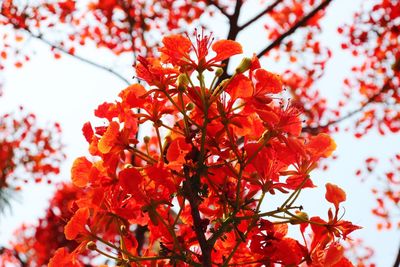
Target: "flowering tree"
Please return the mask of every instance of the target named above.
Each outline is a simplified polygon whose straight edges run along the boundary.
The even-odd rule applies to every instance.
[[[1,211],[12,206],[12,200],[17,198],[18,192],[27,184],[44,182],[51,184],[55,176],[59,174],[59,170],[61,163],[65,158],[62,144],[60,140],[60,127],[58,123],[42,127],[34,114],[26,112],[23,107],[19,107],[17,111],[1,115],[0,120],[0,209]],[[17,252],[14,248],[12,249],[0,247],[0,262],[3,267],[5,262],[10,263],[21,262]]]
[[[302,1],[288,0],[264,1],[260,12],[243,20],[250,1],[139,1],[105,0],[81,2],[70,1],[50,1],[22,2],[3,0],[1,7],[0,23],[5,30],[0,56],[5,60],[14,60],[15,66],[21,67],[32,54],[23,44],[26,39],[35,38],[50,46],[56,59],[64,53],[114,75],[129,85],[130,81],[116,69],[82,56],[86,45],[92,42],[121,58],[129,54],[130,63],[138,64],[135,75],[150,85],[149,91],[135,85],[120,95],[121,101],[111,104],[103,104],[96,110],[96,115],[109,121],[109,126],[92,130],[90,125],[85,126],[85,135],[91,144],[90,150],[93,155],[100,156],[105,164],[81,158],[74,163],[74,170],[86,170],[87,175],[73,175],[75,184],[88,190],[105,190],[92,181],[96,172],[110,179],[105,182],[123,189],[124,172],[139,179],[137,185],[129,185],[130,190],[152,179],[144,163],[157,166],[165,176],[165,167],[175,177],[165,187],[165,192],[173,192],[174,187],[183,186],[172,195],[177,198],[176,203],[165,197],[158,202],[143,204],[149,206],[136,212],[147,214],[153,224],[159,220],[154,213],[161,215],[167,226],[165,232],[176,242],[171,231],[187,222],[168,210],[190,217],[186,209],[192,210],[184,180],[197,171],[200,184],[207,187],[197,189],[199,207],[212,205],[212,211],[218,210],[216,204],[206,200],[214,190],[221,189],[232,192],[228,187],[201,180],[222,173],[230,175],[227,184],[236,184],[235,207],[227,196],[225,200],[236,213],[226,216],[235,237],[245,234],[246,238],[258,235],[253,231],[258,228],[260,237],[271,226],[260,226],[255,215],[240,213],[239,204],[247,199],[243,192],[255,198],[249,204],[250,209],[255,209],[260,201],[254,183],[246,172],[259,171],[261,163],[274,159],[291,167],[287,170],[262,171],[264,177],[275,171],[278,175],[273,181],[281,181],[280,175],[290,176],[283,183],[287,185],[270,189],[299,192],[295,184],[289,187],[291,181],[297,181],[292,169],[295,165],[291,158],[304,157],[315,164],[329,152],[317,156],[310,152],[309,144],[330,141],[325,134],[342,130],[342,122],[351,117],[356,118],[351,130],[359,139],[375,128],[381,135],[398,132],[399,40],[399,2],[386,0],[366,1],[354,17],[354,21],[336,29],[344,39],[342,49],[356,59],[351,73],[344,75],[342,98],[335,104],[322,96],[318,83],[324,76],[333,75],[325,70],[333,51],[321,40],[322,21],[335,1]],[[164,39],[161,61],[154,58],[162,36],[171,31],[178,32],[200,26],[212,29],[204,19],[224,19],[227,23],[227,39],[236,40],[257,25],[264,25],[266,40],[255,40],[266,45],[258,49],[257,56],[268,59],[278,59],[288,67],[281,72],[281,79],[257,67],[256,59],[245,61],[237,71],[230,57],[239,51],[238,45],[223,45],[216,41],[213,47],[218,57],[201,62],[212,44],[204,35],[197,36],[199,45],[194,45],[197,60],[187,62],[190,44],[184,37]],[[383,203],[398,203],[395,177],[396,171],[384,176],[388,187],[383,192],[376,190],[379,208],[373,211],[391,225],[393,219]],[[144,144],[139,137],[138,125],[146,121],[153,122],[154,130]],[[90,211],[78,209],[80,218],[93,227],[97,214],[94,207],[87,207]],[[206,246],[194,231],[198,253],[187,256],[195,262],[203,262],[198,256],[208,252],[201,247]],[[282,81],[291,96],[290,104],[269,95],[279,93]],[[94,235],[120,241],[122,234],[115,225],[114,232],[108,233],[92,231]],[[214,234],[211,230],[218,226],[215,213],[203,230],[206,240]],[[252,150],[265,155],[260,164],[246,162],[246,157]],[[254,229],[242,229],[234,218],[240,215],[253,217],[246,220]],[[260,151],[252,146],[262,140],[263,132],[275,132]],[[272,89],[257,91],[257,82],[270,81]],[[186,161],[190,162],[188,169],[179,176],[179,169],[171,169],[170,164],[186,166]],[[211,84],[201,75],[208,71],[214,71],[215,82]],[[328,197],[338,211],[338,201],[343,199],[342,191],[328,187],[339,196],[335,203]],[[305,249],[302,258],[305,262],[315,249],[304,245]],[[154,243],[155,239],[138,243],[138,256],[144,247]],[[332,212],[326,224],[338,223],[337,212]],[[286,211],[285,219],[296,214],[289,210],[277,212],[274,216],[282,216]],[[251,98],[258,99],[257,93],[267,105],[261,108]],[[79,232],[75,235],[89,242],[88,234]],[[223,168],[214,174],[208,164]],[[246,248],[257,254],[252,241]],[[292,118],[292,123],[282,122],[282,116]],[[374,160],[366,160],[368,173]],[[129,115],[134,109],[146,115]],[[283,127],[290,124],[298,125],[296,130]],[[201,160],[185,155],[202,154]],[[217,154],[232,149],[233,155]],[[287,162],[281,158],[289,148]],[[59,250],[57,256],[67,255],[67,251]],[[315,220],[311,232],[318,231]],[[212,216],[200,209],[201,216]],[[255,88],[243,92],[236,88]],[[163,249],[168,251],[171,247],[163,243]],[[219,119],[224,129],[216,127]],[[211,133],[216,143],[209,143]],[[139,188],[151,195],[149,188]],[[219,162],[221,158],[233,168]],[[121,194],[136,195],[123,190]],[[179,227],[174,236],[182,234]],[[122,166],[122,161],[134,167]],[[155,181],[151,186],[159,190]],[[121,257],[130,258],[120,251]],[[171,261],[172,253],[165,256]],[[303,218],[305,224],[312,219]],[[242,174],[232,172],[242,169]],[[136,199],[126,199],[129,204]],[[102,158],[110,153],[115,156]],[[90,243],[92,250],[98,248]],[[152,157],[157,162],[148,162]],[[244,243],[238,245],[239,252]],[[395,167],[398,157],[393,160]],[[128,143],[130,148],[122,147]]]
[[[5,208],[14,194],[21,189],[24,184],[31,182],[39,183],[43,181],[51,184],[51,178],[55,175],[59,173],[59,166],[64,157],[60,140],[60,126],[57,124],[46,127],[47,128],[40,127],[35,115],[31,113],[27,113],[21,106],[17,112],[3,114],[0,118],[0,200],[0,209]]]

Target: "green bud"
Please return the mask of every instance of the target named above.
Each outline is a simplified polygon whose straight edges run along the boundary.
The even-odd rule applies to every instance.
[[[191,102],[187,104],[186,105],[185,109],[188,111],[189,111],[193,110],[194,106],[195,105]]]
[[[303,212],[298,212],[295,217],[290,218],[290,223],[293,224],[298,224],[308,221],[309,218],[307,213]]]
[[[189,82],[188,78],[186,74],[180,74],[178,77],[178,85],[181,86],[186,86]]]
[[[189,82],[188,78],[186,74],[180,74],[178,77],[178,90],[183,92],[184,91],[185,91],[187,86]]]
[[[215,76],[217,77],[221,77],[223,75],[224,71],[222,68],[217,68],[215,72]]]
[[[250,69],[252,60],[251,58],[246,57],[244,58],[243,58],[239,65],[236,69],[236,73],[243,73],[249,69]]]

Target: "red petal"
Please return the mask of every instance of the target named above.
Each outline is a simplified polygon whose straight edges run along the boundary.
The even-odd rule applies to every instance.
[[[94,135],[93,129],[90,122],[87,122],[83,125],[82,130],[83,134],[85,138],[88,143],[91,143],[93,135]]]
[[[75,254],[70,254],[65,247],[61,247],[63,248],[58,248],[54,253],[53,257],[49,260],[48,267],[62,267],[66,266],[75,267],[79,267],[83,266],[75,259]]]
[[[162,41],[164,45],[164,47],[162,47],[158,50],[161,52],[161,57],[162,61],[171,63],[177,65],[179,65],[184,58],[189,56],[188,54],[192,45],[191,41],[188,38],[181,35],[169,35],[171,36],[164,37]]]
[[[304,183],[302,186],[302,188],[311,188],[315,187],[315,186],[310,178],[306,178],[306,175],[302,174],[298,174],[300,175],[294,175],[290,176],[286,179],[286,183],[285,187],[289,189],[293,189],[294,190],[300,187],[300,185],[304,182]],[[305,182],[304,181],[306,179],[307,179]]]
[[[259,95],[272,94],[280,93],[282,91],[282,87],[283,85],[281,79],[276,75],[263,69],[259,69],[255,71],[255,75],[254,76],[256,80],[256,90],[255,95]]]
[[[184,138],[178,138],[174,140],[173,140],[168,148],[167,154],[166,156],[168,161],[171,162],[175,161],[179,161],[183,160],[184,157],[191,148],[189,144],[186,143]]]
[[[252,83],[249,78],[242,74],[237,74],[231,81],[228,85],[227,84],[226,90],[234,101],[235,99],[239,98],[247,98],[252,96],[253,94],[254,89]]]
[[[79,234],[81,234],[85,233],[85,226],[90,214],[89,213],[89,209],[87,208],[79,208],[71,218],[64,228],[64,232],[66,239],[70,240],[74,240]]]
[[[143,178],[139,171],[134,168],[127,168],[119,172],[118,176],[119,182],[123,190],[126,192],[133,194],[138,191],[139,184],[143,181]]]
[[[346,199],[346,195],[344,191],[339,187],[333,184],[327,183],[326,186],[326,192],[325,197],[327,201],[334,204],[337,210],[340,203],[345,201]]]
[[[111,103],[104,102],[103,104],[99,105],[97,109],[95,111],[95,116],[101,118],[105,118],[109,121],[118,116],[118,112],[115,104]]]
[[[146,90],[142,85],[138,84],[132,84],[123,90],[119,93],[119,97],[122,99],[123,103],[126,103],[129,107],[130,108],[135,107],[137,106],[139,101],[138,98],[146,93]]]
[[[343,257],[344,252],[344,248],[337,242],[333,242],[329,247],[326,253],[324,262],[326,266],[331,266],[339,262]]]
[[[234,55],[243,53],[242,46],[237,42],[230,40],[220,40],[216,42],[212,45],[213,52],[214,51],[215,51],[217,55],[212,59],[215,61],[222,61]]]
[[[276,250],[274,252],[273,258],[277,260],[282,262],[284,266],[298,266],[305,255],[305,251],[301,246],[298,241],[295,240],[291,238],[284,238],[284,239],[278,242],[274,242],[273,244]]]

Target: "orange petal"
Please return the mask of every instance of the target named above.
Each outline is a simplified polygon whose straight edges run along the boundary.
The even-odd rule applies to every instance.
[[[176,64],[185,57],[187,57],[189,52],[192,45],[191,41],[188,38],[181,35],[171,35],[163,38],[162,42],[164,45],[164,47],[162,47],[158,50],[161,52],[161,57],[162,61],[171,63]]]
[[[332,138],[327,134],[321,133],[316,136],[311,138],[310,142],[307,144],[307,148],[312,155],[313,156],[318,158],[321,157],[329,157],[333,152],[336,148],[336,144]]]
[[[128,104],[130,108],[135,107],[136,107],[138,102],[138,98],[146,93],[146,90],[142,85],[138,84],[132,84],[123,90],[119,93],[119,97],[121,98],[124,103]]]
[[[119,132],[119,125],[116,121],[112,121],[103,135],[99,141],[98,146],[99,151],[104,154],[108,153],[115,144],[118,138]]]
[[[80,187],[85,187],[88,183],[91,170],[93,164],[84,157],[78,157],[74,162],[71,171],[71,178],[74,185]]]
[[[346,199],[346,195],[344,191],[339,187],[333,184],[327,183],[326,186],[326,192],[325,197],[327,201],[334,204],[336,208],[337,209],[338,209],[339,203],[344,202]]]
[[[85,226],[90,214],[88,208],[79,208],[71,218],[64,228],[64,232],[66,239],[70,240],[74,240],[79,234],[81,234],[85,233]]]
[[[222,61],[234,55],[243,53],[242,46],[237,42],[230,40],[219,40],[212,45],[212,50],[215,51],[217,55],[213,58],[213,60],[218,61]]]

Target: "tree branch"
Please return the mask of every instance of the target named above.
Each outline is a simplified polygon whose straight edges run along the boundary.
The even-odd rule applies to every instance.
[[[256,57],[260,57],[267,53],[274,48],[281,44],[281,43],[284,39],[292,34],[299,28],[303,26],[321,10],[322,10],[328,6],[332,1],[333,0],[325,0],[319,4],[317,7],[292,26],[291,28],[281,35],[276,39],[269,45],[256,55],[258,56]]]
[[[41,41],[42,42],[55,49],[76,59],[88,64],[92,66],[108,72],[112,74],[129,86],[130,82],[129,80],[128,80],[120,74],[110,68],[97,63],[86,58],[82,57],[78,55],[72,54],[69,51],[62,47],[54,44],[48,40],[46,39],[41,35],[37,35],[33,33],[27,28],[17,28],[23,30],[28,33],[31,37]]]
[[[237,0],[235,5],[234,12],[229,18],[229,30],[228,35],[226,39],[231,40],[236,40],[237,35],[240,31],[240,29],[238,25],[239,15],[240,17],[241,8],[243,4],[243,0]],[[227,73],[230,61],[230,57],[222,62],[223,64],[223,69],[224,71],[222,76],[218,78],[218,83],[230,76]]]
[[[274,9],[277,5],[283,1],[284,0],[276,0],[276,1],[267,7],[257,15],[245,23],[243,25],[239,26],[239,30],[242,30],[250,25],[256,21],[264,15],[268,13]]]
[[[220,6],[213,0],[208,0],[208,3],[214,6],[224,15],[228,18],[229,18],[232,16],[229,14]]]
[[[334,125],[343,121],[351,117],[364,110],[368,105],[372,103],[384,92],[388,89],[391,79],[390,77],[385,83],[380,90],[369,98],[367,102],[363,103],[360,107],[350,112],[344,116],[337,119],[333,121],[331,121],[323,125],[321,125],[313,127],[309,126],[303,127],[302,132],[305,132],[313,134],[317,134],[322,130],[327,128],[330,126]]]
[[[197,190],[192,183],[193,183],[194,177],[190,177],[189,173],[185,173],[186,179],[183,184],[183,188],[185,195],[189,202],[190,206],[191,214],[193,221],[193,230],[194,230],[202,252],[202,257],[201,262],[204,267],[211,267],[211,251],[212,247],[208,244],[203,227],[204,228],[200,214],[199,209],[199,201],[200,201]],[[195,178],[200,180],[200,177]],[[194,174],[198,176],[201,174]]]

